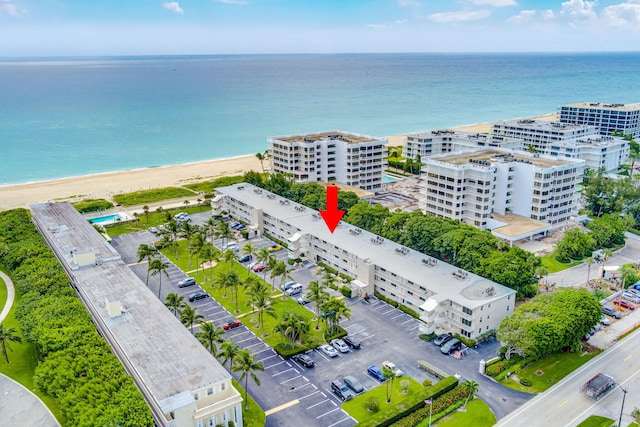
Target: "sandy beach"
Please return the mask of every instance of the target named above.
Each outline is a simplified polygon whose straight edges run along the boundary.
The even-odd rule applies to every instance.
[[[90,198],[101,198],[110,199],[113,195],[148,189],[180,185],[213,179],[221,176],[238,175],[250,170],[261,171],[261,165],[255,154],[226,159],[214,160],[179,165],[123,171],[15,185],[0,186],[0,211],[18,208],[27,208],[32,204],[53,201],[71,200],[75,201]],[[492,123],[482,123],[462,126],[453,129],[468,132],[489,133]],[[405,135],[388,136],[390,145],[401,145]],[[557,120],[557,113],[553,113],[531,118],[538,120]]]

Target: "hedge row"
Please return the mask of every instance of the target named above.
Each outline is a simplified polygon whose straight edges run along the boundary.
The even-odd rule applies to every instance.
[[[80,202],[73,203],[72,205],[81,213],[93,212],[106,210],[112,208],[114,204],[104,199],[88,199]]]
[[[468,394],[467,390],[463,387],[457,385],[455,388],[443,394],[439,397],[432,399],[432,405],[426,405],[422,408],[418,410],[391,425],[393,427],[414,427],[418,425],[431,414],[432,423],[445,416],[462,406]]]
[[[385,302],[403,312],[417,319],[419,318],[419,314],[412,309],[392,299],[388,298],[377,292],[374,292],[374,296],[380,300]]]

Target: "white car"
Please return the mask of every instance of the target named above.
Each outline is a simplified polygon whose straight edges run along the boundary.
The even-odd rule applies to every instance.
[[[404,375],[404,372],[397,367],[393,362],[388,361],[384,361],[382,364],[383,367],[387,367],[388,368],[394,372],[396,377],[399,377]]]
[[[319,350],[325,354],[327,356],[332,358],[338,356],[338,352],[331,346],[326,344],[319,347]]]
[[[343,340],[339,339],[335,339],[331,341],[331,344],[334,348],[342,353],[346,353],[349,352],[349,348],[345,342]]]

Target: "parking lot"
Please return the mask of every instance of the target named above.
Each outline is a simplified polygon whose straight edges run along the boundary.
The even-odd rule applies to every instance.
[[[373,297],[367,302],[358,299],[344,300],[351,310],[351,319],[342,321],[341,326],[362,342],[362,348],[330,358],[315,349],[307,354],[315,361],[315,367],[306,368],[292,360],[284,360],[248,328],[243,326],[227,331],[224,336],[243,349],[249,349],[265,367],[265,372],[258,375],[262,383],[260,387],[250,382],[249,387],[250,393],[267,414],[267,426],[299,426],[302,419],[308,426],[353,426],[357,422],[341,409],[341,400],[331,391],[330,382],[351,374],[367,389],[378,386],[379,382],[367,374],[367,367],[371,365],[379,366],[386,360],[393,362],[407,375],[420,382],[426,378],[434,379],[418,368],[417,360],[426,360],[451,375],[474,379],[480,383],[480,395],[500,418],[529,399],[530,395],[502,387],[478,373],[479,360],[493,358],[499,346],[495,340],[481,345],[476,349],[469,349],[461,360],[442,354],[436,346],[418,339],[420,321]],[[147,231],[113,237],[112,244],[143,282],[147,275],[147,263],[137,263],[137,250],[140,243],[152,244],[158,237]],[[188,303],[217,327],[234,317],[211,297]],[[160,298],[164,301],[168,293],[173,292],[186,296],[200,290],[198,285],[180,289],[175,284],[188,276],[169,261],[168,277],[163,277]],[[318,279],[320,273],[315,265],[309,264],[291,272],[292,278],[306,287],[310,280]],[[264,238],[253,238],[250,243],[259,248],[269,246],[272,242]],[[158,295],[159,275],[149,278],[149,288]],[[192,215],[194,223],[203,223],[210,215],[204,213]],[[287,253],[284,249],[273,253],[280,259],[287,259]],[[313,305],[308,303],[307,308],[313,312]]]

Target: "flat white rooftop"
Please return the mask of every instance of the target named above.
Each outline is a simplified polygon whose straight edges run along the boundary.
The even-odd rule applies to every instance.
[[[611,103],[589,102],[579,102],[577,103],[563,104],[562,107],[570,107],[590,109],[596,109],[624,111],[635,111],[640,110],[640,103],[633,104]]]
[[[338,130],[329,130],[331,131],[326,131],[278,136],[273,136],[268,138],[268,141],[273,142],[291,143],[296,142],[302,142],[309,143],[319,141],[339,141],[346,142],[350,144],[355,144],[371,142],[375,142],[386,143],[386,139],[382,138],[378,138],[366,135]]]
[[[33,218],[44,237],[62,263],[96,323],[105,327],[105,338],[114,349],[117,356],[134,377],[145,398],[154,401],[166,414],[193,401],[192,391],[226,380],[230,375],[131,270],[121,259],[119,255],[71,204],[65,202],[31,205]],[[111,317],[107,311],[106,301],[111,303],[119,301],[123,309],[121,315]],[[90,261],[92,253],[96,255],[94,263]]]
[[[563,158],[541,155],[520,151],[511,151],[492,148],[485,149],[481,148],[468,151],[435,155],[429,159],[436,161],[447,163],[458,166],[474,165],[487,166],[497,163],[504,163],[517,162],[530,164],[539,168],[545,169],[558,166],[581,162],[580,160],[569,158]]]
[[[266,213],[298,229],[299,233],[306,233],[359,257],[390,272],[395,272],[408,280],[421,285],[433,293],[430,296],[440,301],[450,299],[471,309],[516,291],[471,273],[467,274],[465,279],[458,279],[455,274],[459,272],[458,268],[439,260],[435,266],[429,266],[422,261],[430,257],[364,230],[359,229],[343,221],[338,226],[333,235],[316,211],[251,185],[242,183],[216,189],[220,194],[232,197],[256,209],[261,209]],[[487,293],[487,289],[492,289],[492,294]]]
[[[599,133],[599,127],[582,124],[574,124],[557,122],[528,119],[521,119],[519,120],[511,120],[499,121],[494,124],[494,133],[495,131],[495,127],[500,125],[527,129],[546,133],[557,132],[583,131],[595,134]]]

